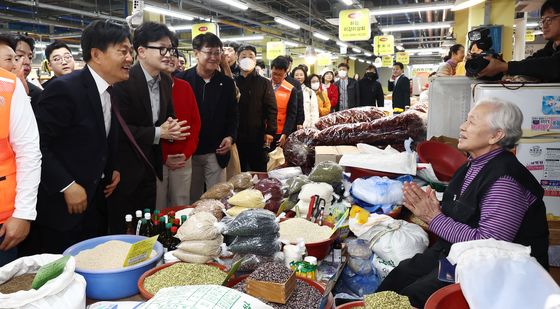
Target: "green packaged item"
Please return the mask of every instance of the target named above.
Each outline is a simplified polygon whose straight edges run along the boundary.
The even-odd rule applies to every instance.
[[[313,182],[305,175],[299,175],[288,180],[287,183],[288,188],[287,192],[290,196],[294,195],[298,196],[297,195],[301,190],[301,189],[304,185]]]
[[[40,288],[49,281],[57,277],[62,274],[67,263],[70,257],[69,255],[56,260],[41,267],[39,269],[32,283],[32,288],[36,290]]]
[[[330,184],[334,186],[342,182],[343,176],[343,168],[338,164],[332,161],[323,161],[316,165],[313,169],[309,175],[309,180],[316,182],[324,182]]]

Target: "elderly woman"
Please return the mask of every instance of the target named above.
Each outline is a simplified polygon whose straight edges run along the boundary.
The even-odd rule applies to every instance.
[[[425,192],[414,183],[404,184],[404,205],[429,226],[429,229],[440,238],[437,242],[423,253],[401,262],[387,277],[377,291],[390,290],[408,296],[413,306],[421,308],[432,293],[449,283],[438,281],[438,261],[448,255],[451,245],[460,242],[490,238],[517,243],[531,247],[531,253],[543,267],[548,268],[548,229],[543,199],[543,189],[534,177],[517,159],[510,151],[522,135],[521,125],[523,117],[519,108],[511,103],[492,99],[479,101],[470,112],[466,121],[461,125],[458,148],[470,154],[469,161],[457,171],[445,191],[441,206],[430,187]]]

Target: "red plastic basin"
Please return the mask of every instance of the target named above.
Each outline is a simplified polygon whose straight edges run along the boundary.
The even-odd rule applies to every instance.
[[[463,295],[459,284],[457,283],[450,285],[442,288],[433,293],[427,301],[424,309],[446,309],[450,308],[457,309],[469,309],[469,305]]]
[[[451,146],[446,144],[434,141],[428,141],[419,143],[416,150],[418,154],[420,162],[425,163],[431,163],[435,173],[439,180],[444,181],[449,181],[460,166],[466,162],[467,158],[464,154]]]
[[[356,308],[360,308],[365,306],[365,303],[362,301],[355,301],[347,303],[346,303],[336,307],[336,309],[347,309]]]

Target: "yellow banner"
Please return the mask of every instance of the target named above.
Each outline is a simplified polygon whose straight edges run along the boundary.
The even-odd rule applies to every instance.
[[[267,42],[266,53],[266,58],[270,60],[272,60],[279,56],[282,56],[286,54],[286,48],[284,43],[279,41],[276,41],[272,42]]]
[[[535,41],[535,36],[534,32],[530,30],[526,30],[525,39],[526,42],[531,42]]]
[[[409,64],[409,54],[405,52],[400,52],[396,53],[396,60],[397,62],[401,62],[402,64],[407,65]]]
[[[370,14],[368,9],[356,9],[354,10],[346,10],[340,11],[339,16],[339,39],[342,41],[360,41],[369,40],[371,36]]]
[[[199,23],[197,24],[193,24],[192,29],[192,38],[194,38],[200,34],[203,34],[209,32],[219,36],[219,34],[217,30],[217,24],[213,23]]]
[[[382,67],[392,67],[393,65],[393,56],[383,56],[382,59]]]
[[[317,57],[317,64],[321,66],[326,66],[330,64],[331,64],[331,55],[329,54],[323,53],[325,54],[319,54]]]
[[[374,54],[378,56],[385,55],[393,55],[394,53],[394,36],[392,35],[388,35],[384,36],[378,36],[374,37]]]

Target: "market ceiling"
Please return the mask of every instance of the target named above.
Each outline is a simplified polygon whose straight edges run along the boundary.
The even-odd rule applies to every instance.
[[[298,43],[300,49],[310,45],[327,51],[338,53],[342,42],[338,41],[338,15],[341,10],[356,8],[365,8],[371,10],[372,36],[369,41],[351,42],[343,42],[349,46],[348,54],[367,56],[371,53],[373,36],[382,34],[383,30],[391,26],[438,24],[441,28],[408,30],[391,32],[396,37],[396,44],[408,49],[413,48],[430,48],[439,47],[451,30],[454,15],[450,8],[455,1],[407,0],[280,0],[186,0],[152,1],[146,0],[144,5],[183,13],[190,16],[195,16],[194,20],[186,20],[175,17],[166,16],[166,24],[174,26],[183,26],[206,20],[217,21],[220,27],[220,34],[222,38],[256,35],[263,35],[267,38],[278,39],[293,43]],[[93,20],[111,18],[121,22],[131,13],[125,0],[67,1],[45,0],[38,1],[22,0],[0,0],[0,23],[5,24],[10,31],[27,32],[41,36],[41,40],[63,39],[71,43],[79,43],[80,30]],[[190,46],[190,30],[178,30],[185,47]],[[249,43],[263,47],[266,40],[258,39]],[[422,12],[404,12],[406,7],[412,10],[423,8]],[[526,0],[516,0],[519,7],[526,6]],[[287,20],[292,26],[285,26],[280,19]],[[321,35],[326,36],[327,40],[320,39]],[[289,48],[298,49],[290,44]]]

